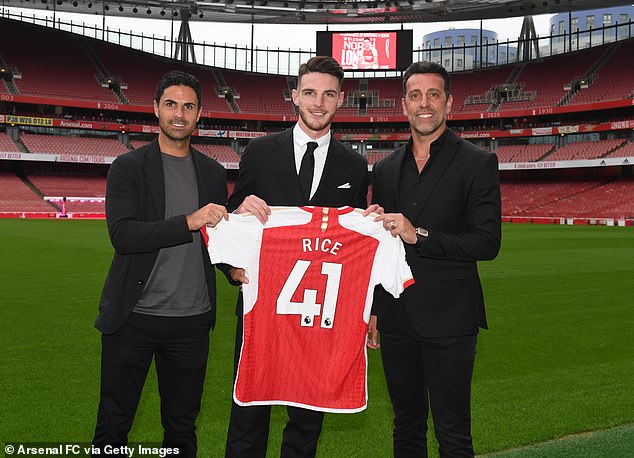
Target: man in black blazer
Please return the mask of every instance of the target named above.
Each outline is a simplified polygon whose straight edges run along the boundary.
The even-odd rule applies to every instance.
[[[115,254],[103,289],[96,326],[102,333],[101,386],[96,428],[93,444],[97,447],[126,444],[150,363],[155,358],[161,401],[161,417],[164,430],[163,445],[179,447],[182,456],[194,457],[196,453],[195,421],[200,408],[209,344],[209,331],[215,322],[215,274],[199,230],[204,225],[215,226],[227,213],[224,204],[227,198],[226,172],[218,163],[190,147],[190,139],[201,113],[201,85],[195,77],[181,72],[169,72],[158,83],[154,108],[160,127],[158,139],[148,145],[118,157],[109,169],[106,192],[106,219]]]
[[[435,63],[419,62],[411,65],[404,74],[403,110],[408,119],[412,136],[408,143],[374,166],[373,202],[383,207],[385,213],[378,218],[394,236],[400,236],[405,243],[407,259],[416,281],[397,300],[378,287],[375,293],[368,346],[378,348],[377,323],[380,334],[383,365],[394,412],[394,457],[427,457],[426,437],[428,412],[430,407],[441,457],[472,457],[474,453],[472,444],[470,414],[471,381],[479,328],[487,328],[482,289],[476,265],[477,261],[495,259],[501,244],[501,206],[497,156],[461,139],[446,127],[446,115],[451,109],[450,80],[445,68]]]
[[[299,120],[292,129],[251,140],[241,159],[238,177],[227,207],[237,213],[252,212],[264,223],[270,213],[269,205],[297,206],[302,205],[313,205],[333,207],[348,206],[363,208],[367,207],[368,170],[365,159],[344,146],[332,136],[330,125],[336,110],[343,101],[342,83],[343,71],[337,62],[329,57],[317,56],[300,66],[297,89],[292,90],[293,101],[299,108]],[[264,457],[266,453],[269,427],[270,406],[242,407],[233,402],[226,449],[226,457]],[[288,407],[289,420],[284,430],[281,457],[311,457],[315,455],[324,413],[295,407]],[[237,309],[238,319],[235,354],[237,364],[242,344],[242,296],[239,295]],[[243,283],[248,281],[242,269],[231,269],[229,273],[232,279]],[[303,188],[302,183],[307,162],[310,172]]]

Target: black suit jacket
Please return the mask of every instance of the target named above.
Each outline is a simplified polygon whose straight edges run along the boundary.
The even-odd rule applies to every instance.
[[[479,328],[487,327],[482,289],[475,261],[492,259],[497,256],[501,241],[501,205],[497,156],[479,148],[448,131],[444,145],[423,175],[423,188],[420,195],[410,197],[418,200],[419,213],[412,222],[413,226],[427,228],[432,233],[427,240],[421,240],[415,245],[406,245],[406,256],[416,282],[397,300],[380,288],[376,289],[373,311],[378,317],[378,326],[381,331],[395,330],[405,310],[415,331],[424,337],[447,337],[477,334]],[[384,207],[386,213],[401,212],[399,182],[407,146],[403,146],[374,166],[373,201]]]
[[[309,202],[304,201],[295,165],[293,138],[293,128],[251,140],[242,156],[237,180],[228,204],[229,211],[235,210],[247,196],[253,194],[266,201],[267,205],[299,206],[307,204],[328,207],[350,206],[360,208],[367,208],[368,171],[365,159],[358,154],[347,148],[332,136],[322,176],[318,188]]]
[[[95,326],[104,334],[115,333],[131,313],[139,298],[155,263],[160,249],[194,241],[188,228],[185,214],[165,219],[165,191],[163,169],[159,144],[156,140],[148,145],[120,156],[113,163],[108,171],[106,197],[106,216],[109,234],[115,253],[104,285]],[[209,203],[225,204],[227,198],[226,173],[223,167],[212,159],[190,148],[196,173],[200,207]],[[201,248],[203,255],[206,281],[213,313],[213,323],[215,323],[215,272],[201,238]]]

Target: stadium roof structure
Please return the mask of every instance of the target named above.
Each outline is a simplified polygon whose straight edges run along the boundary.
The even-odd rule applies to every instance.
[[[472,20],[524,16],[602,8],[612,6],[631,5],[633,1],[577,0],[2,0],[2,6],[99,15],[161,19],[175,19],[188,21],[233,22],[264,24],[289,24],[294,23],[329,24],[376,24]]]

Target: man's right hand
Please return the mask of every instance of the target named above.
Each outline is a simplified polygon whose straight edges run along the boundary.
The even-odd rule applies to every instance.
[[[231,268],[228,272],[229,276],[233,281],[245,284],[249,283],[249,281],[247,277],[246,278],[245,270],[241,268]]]
[[[217,204],[209,203],[191,214],[186,216],[186,222],[190,231],[196,231],[205,226],[214,227],[223,219],[228,220],[228,214],[225,207]]]
[[[254,195],[248,195],[243,201],[240,205],[234,212],[238,214],[250,212],[264,225],[268,220],[268,216],[271,214],[271,210],[267,203],[262,199]]]

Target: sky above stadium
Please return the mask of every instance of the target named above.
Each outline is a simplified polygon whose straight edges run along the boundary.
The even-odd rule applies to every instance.
[[[325,25],[300,24],[296,25],[274,25],[258,24],[253,27],[253,42],[257,48],[292,49],[314,50],[316,45],[316,31],[327,30]],[[189,26],[195,42],[237,45],[251,47],[252,24],[196,22],[192,21]],[[178,36],[180,21],[112,17],[106,16],[105,25],[112,30],[131,31],[162,37]],[[468,28],[479,29],[481,21],[462,21],[458,22],[445,22],[405,24],[404,28],[413,30],[414,49],[421,48],[425,34],[440,30]],[[521,30],[523,17],[508,18],[482,21],[482,28],[498,33],[498,41],[517,40]],[[104,18],[100,15],[87,15],[57,12],[57,17],[79,24],[83,23],[102,27]],[[400,28],[400,24],[378,25],[347,25],[329,26],[331,31],[343,30],[347,31],[378,30],[387,30]],[[539,36],[547,36],[549,32],[549,20],[552,15],[534,16],[536,32]],[[43,17],[46,11],[15,8],[7,8],[15,14]]]

